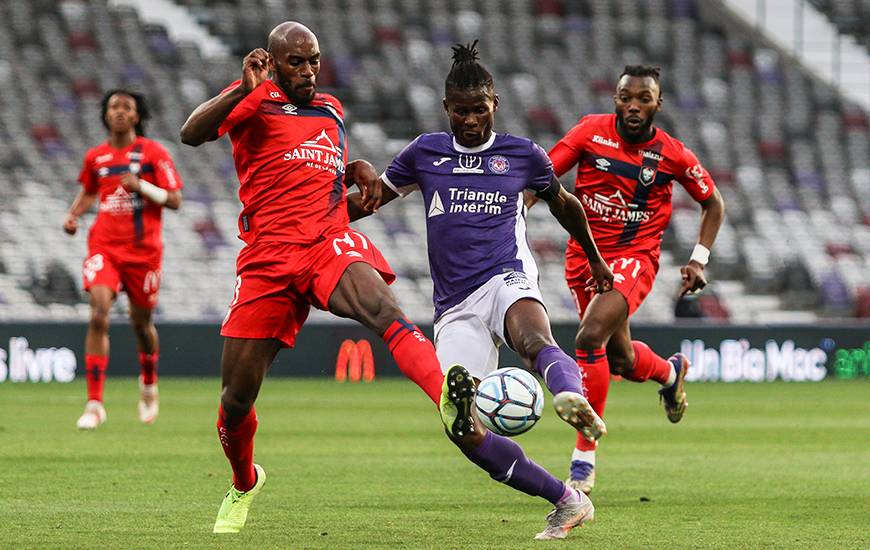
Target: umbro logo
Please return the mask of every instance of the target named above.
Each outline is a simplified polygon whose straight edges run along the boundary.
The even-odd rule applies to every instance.
[[[289,104],[283,104],[282,109],[286,114],[291,115],[296,115],[297,113],[297,108],[295,105],[287,103]]]
[[[438,160],[431,163],[435,166],[439,166],[448,161],[452,159],[449,157],[442,157]]]

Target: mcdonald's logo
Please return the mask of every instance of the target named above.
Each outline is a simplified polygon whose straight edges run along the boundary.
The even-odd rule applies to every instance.
[[[356,342],[347,338],[340,346],[336,363],[335,378],[336,382],[344,382],[349,379],[352,382],[358,382],[362,380],[365,382],[372,382],[375,377],[375,368],[371,346],[368,340],[362,339]]]

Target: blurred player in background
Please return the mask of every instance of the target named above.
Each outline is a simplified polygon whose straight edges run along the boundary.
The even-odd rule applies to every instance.
[[[576,339],[577,363],[582,371],[588,400],[597,413],[603,416],[611,372],[638,383],[651,379],[662,385],[659,394],[669,420],[674,423],[681,421],[687,404],[683,383],[690,362],[679,352],[666,360],[653,352],[646,344],[631,339],[629,320],[651,290],[658,268],[662,235],[671,216],[672,181],[678,181],[701,206],[701,218],[698,242],[687,264],[681,268],[682,280],[681,294],[700,291],[706,284],[704,269],[724,215],[724,202],[711,177],[692,152],[680,142],[652,124],[662,104],[659,69],[645,66],[627,66],[620,77],[614,97],[615,114],[585,116],[549,153],[557,175],[561,176],[578,163],[575,193],[585,209],[595,240],[614,273],[613,289],[600,294],[589,293],[586,282],[591,273],[582,246],[572,238],[566,251],[566,278],[580,314],[580,327]],[[588,494],[594,485],[596,444],[578,436],[570,468],[569,484]]]
[[[452,132],[424,134],[405,147],[379,179],[373,174],[366,182],[360,169],[356,183],[368,193],[348,196],[351,220],[367,215],[380,206],[419,189],[425,200],[430,268],[434,285],[435,337],[438,359],[446,372],[441,402],[442,418],[452,439],[468,458],[495,479],[532,496],[541,496],[556,506],[538,539],[564,538],[572,528],[593,518],[594,508],[587,496],[569,487],[528,458],[515,441],[488,431],[475,417],[474,406],[475,383],[498,368],[498,348],[505,343],[519,355],[528,370],[539,373],[554,396],[554,406],[560,417],[593,442],[604,434],[606,428],[582,394],[582,385],[575,361],[556,345],[537,282],[538,272],[526,239],[524,195],[526,189],[547,202],[552,213],[580,244],[591,266],[590,290],[601,292],[611,287],[613,276],[596,249],[580,201],[561,187],[546,152],[530,140],[492,131],[498,100],[491,75],[479,61],[475,44],[454,46],[453,64],[445,83],[444,105]]]
[[[159,348],[157,331],[152,319],[152,311],[156,307],[161,273],[162,242],[161,221],[163,208],[178,209],[182,201],[182,182],[167,151],[158,143],[144,137],[144,123],[148,116],[147,106],[142,95],[124,90],[111,90],[102,99],[101,117],[109,135],[107,141],[87,151],[79,178],[82,188],[74,200],[63,225],[64,230],[72,236],[78,230],[78,218],[99,201],[97,218],[88,236],[88,253],[83,265],[84,288],[90,293],[91,312],[85,344],[85,362],[88,399],[84,412],[77,422],[77,428],[92,430],[104,423],[107,417],[103,402],[103,389],[109,354],[109,312],[118,292],[123,289],[129,298],[130,320],[136,338],[140,364],[140,400],[138,404],[139,419],[145,424],[153,423],[158,415],[157,369]]]
[[[346,136],[341,103],[333,96],[315,91],[321,56],[317,38],[307,27],[295,22],[285,22],[273,29],[268,40],[268,50],[257,48],[244,58],[241,79],[195,109],[180,132],[183,143],[196,146],[228,133],[232,142],[243,207],[239,220],[240,237],[246,244],[238,256],[235,294],[223,324],[222,389],[217,432],[233,471],[233,482],[218,512],[214,533],[237,533],[244,525],[252,500],[265,483],[265,471],[253,462],[253,439],[258,423],[254,404],[266,372],[281,347],[292,347],[312,305],[341,317],[355,319],[382,337],[403,373],[419,385],[436,404],[439,400],[443,378],[433,346],[404,315],[387,285],[396,278],[384,258],[366,236],[348,227],[345,187]],[[348,179],[360,163],[348,164]]]

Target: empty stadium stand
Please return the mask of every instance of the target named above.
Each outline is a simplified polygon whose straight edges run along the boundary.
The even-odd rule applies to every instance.
[[[713,282],[701,300],[680,309],[696,316],[739,322],[815,321],[820,318],[870,316],[870,118],[759,38],[742,32],[708,2],[692,0],[297,0],[177,0],[232,56],[205,55],[194,41],[174,40],[165,27],[144,21],[135,9],[122,3],[36,0],[0,3],[0,139],[0,320],[86,320],[88,308],[78,279],[87,236],[81,231],[72,239],[61,231],[64,214],[77,191],[76,181],[84,151],[105,138],[97,104],[104,89],[127,85],[145,93],[154,113],[147,132],[168,147],[185,182],[185,203],[179,211],[164,213],[165,260],[158,320],[220,321],[233,292],[235,256],[242,243],[236,238],[237,184],[227,139],[195,149],[180,145],[177,131],[194,107],[237,78],[243,54],[262,43],[273,25],[292,17],[317,32],[324,56],[319,86],[337,95],[346,105],[350,158],[366,158],[380,168],[417,133],[446,129],[440,105],[452,44],[480,38],[483,60],[492,71],[501,100],[496,130],[530,137],[547,149],[585,113],[611,112],[613,87],[623,64],[642,63],[662,66],[665,109],[658,122],[694,149],[718,182],[729,211],[707,271]],[[431,317],[431,290],[425,250],[425,217],[418,193],[357,224],[384,252],[400,276],[394,288],[409,316],[423,321]],[[697,239],[698,209],[685,192],[677,190],[657,284],[635,319],[667,323],[674,319],[679,270]],[[571,320],[577,316],[563,279],[562,262],[566,234],[544,207],[529,211],[529,240],[540,261],[542,287],[554,320]],[[832,8],[852,4],[861,18],[848,26],[867,42],[867,1],[815,2]],[[113,313],[126,312],[123,298]]]

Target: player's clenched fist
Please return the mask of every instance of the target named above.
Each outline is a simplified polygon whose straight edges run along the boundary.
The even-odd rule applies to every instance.
[[[365,211],[371,212],[376,210],[380,205],[382,198],[382,192],[378,180],[378,175],[375,169],[369,162],[362,159],[349,162],[346,167],[345,178],[348,183],[347,188],[351,185],[355,185],[359,188],[361,195],[361,205]]]
[[[65,220],[63,224],[63,228],[65,232],[71,235],[75,234],[78,228],[78,220],[77,216],[73,215],[72,213],[68,213]]]
[[[243,60],[243,69],[241,81],[241,86],[245,92],[250,92],[256,88],[269,77],[272,59],[269,53],[262,48],[257,48],[249,53]]]

